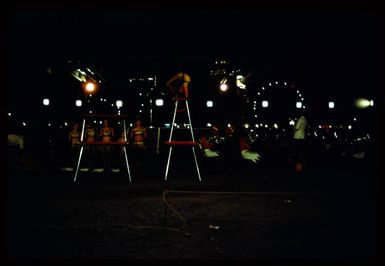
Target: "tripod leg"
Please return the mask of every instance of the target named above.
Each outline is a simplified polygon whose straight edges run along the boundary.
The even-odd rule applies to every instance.
[[[190,115],[188,102],[186,99],[186,105],[188,116],[190,127],[191,135],[193,143],[194,142],[195,142],[193,130],[193,127],[191,121],[191,117]],[[195,147],[192,147],[194,157],[197,171],[198,175],[199,181],[201,181],[201,177],[199,168],[197,160],[195,151]]]
[[[168,158],[167,163],[165,177],[165,182],[167,179],[169,168],[170,161],[172,150],[172,146],[170,146]]]
[[[200,172],[198,164],[196,155],[195,151],[195,147],[192,147],[194,157],[197,171],[198,175],[199,181],[202,181],[201,178]]]
[[[131,178],[130,168],[129,166],[127,154],[126,147],[124,146],[123,148],[125,157],[126,165],[128,173],[130,183],[132,181]]]
[[[176,116],[177,108],[178,104],[178,100],[176,100],[175,105],[175,107],[173,117],[171,128],[169,140],[170,142],[172,139],[173,130]],[[170,161],[172,150],[172,146],[170,146],[168,158],[167,163],[165,177],[165,182],[167,179],[169,168]]]
[[[82,159],[83,150],[84,146],[82,146],[80,150],[79,157],[76,170],[74,180],[74,182],[76,182],[79,168],[80,167],[81,157]]]

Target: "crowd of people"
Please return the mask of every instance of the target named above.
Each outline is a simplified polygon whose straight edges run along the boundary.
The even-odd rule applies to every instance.
[[[90,123],[86,124],[84,132],[83,142],[81,136],[82,134],[79,123],[74,123],[71,130],[68,134],[68,138],[71,148],[69,164],[68,170],[72,171],[79,157],[80,144],[84,144],[84,162],[81,169],[87,171],[114,171],[114,169],[121,169],[125,166],[118,162],[124,162],[124,147],[128,148],[130,152],[130,160],[133,164],[135,169],[138,173],[142,172],[146,153],[147,129],[142,124],[141,120],[137,119],[134,126],[129,130],[120,129],[119,135],[115,133],[115,129],[111,127],[108,120],[103,120],[103,126],[98,130],[93,127]],[[199,146],[202,152],[202,157],[234,161],[239,159],[249,161],[257,165],[263,157],[260,152],[256,150],[250,138],[246,129],[232,125],[222,127],[219,125],[213,125],[209,131],[203,130],[199,133]],[[302,172],[304,167],[306,149],[305,138],[306,120],[304,116],[300,116],[292,129],[292,157],[295,167],[295,171]],[[123,145],[111,145],[118,143]],[[99,143],[101,145],[91,145]]]
[[[215,125],[210,128],[210,134],[202,133],[199,142],[204,157],[218,159],[222,158],[232,161],[239,159],[249,161],[254,164],[258,164],[263,160],[263,156],[256,146],[255,141],[250,135],[250,131],[245,128],[239,127],[238,128],[231,124],[226,126]],[[289,148],[289,152],[287,155],[288,161],[291,161],[296,172],[301,172],[304,170],[304,166],[306,159],[306,152],[305,133],[307,125],[306,118],[301,112],[295,124],[292,128],[291,138],[288,144]]]

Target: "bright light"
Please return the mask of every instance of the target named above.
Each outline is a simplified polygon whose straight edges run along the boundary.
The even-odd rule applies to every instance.
[[[292,119],[289,123],[289,125],[295,126],[293,125],[295,125],[295,121],[293,120]]]
[[[139,110],[140,113],[142,113],[142,110]]]
[[[355,105],[356,107],[361,109],[366,108],[370,106],[373,106],[373,100],[369,101],[369,100],[364,98],[360,98],[355,101]]]
[[[278,84],[277,80],[275,83],[278,85]]]
[[[254,127],[259,128],[259,125],[257,124],[254,125],[256,126]]]
[[[320,124],[319,126],[320,130],[322,127]]]
[[[64,122],[65,126],[68,126],[67,122]]]
[[[270,83],[267,85],[272,86],[272,84]]]
[[[153,80],[153,78],[148,78],[148,80]]]
[[[213,101],[210,100],[206,102],[206,106],[210,108],[213,107]]]
[[[237,75],[236,78],[238,80],[240,80],[244,77],[241,75]]]
[[[77,107],[81,107],[82,105],[82,101],[80,100],[76,100],[75,104],[76,104]]]
[[[229,123],[228,122],[227,127],[231,127],[231,124]]]
[[[239,87],[241,89],[245,89],[246,87],[246,85],[245,84],[240,81],[242,80],[236,80],[236,84],[238,88]]]
[[[296,102],[296,108],[302,108],[302,102]]]
[[[11,113],[9,111],[8,116],[11,116]]]
[[[265,87],[262,87],[262,90],[265,90]]]
[[[269,125],[265,124],[265,128],[268,128],[268,126]]]
[[[49,128],[51,125],[49,122],[48,124]]]
[[[123,106],[123,104],[122,100],[117,100],[116,102],[116,106],[119,108]]]
[[[301,108],[305,109],[305,106],[304,106]]]
[[[260,92],[258,92],[257,95],[260,95]]]
[[[157,107],[158,106],[163,106],[164,102],[163,99],[156,99],[155,103]]]
[[[352,119],[355,121],[358,119],[354,118]]]
[[[274,128],[278,129],[278,126],[275,122],[273,126],[274,126]]]
[[[287,85],[286,81],[285,83],[284,81],[284,85]]]
[[[211,127],[213,125],[211,123],[207,123],[207,127]]]
[[[353,128],[352,127],[351,125],[348,125],[348,128],[349,130]]]
[[[43,99],[43,105],[48,106],[50,104],[50,100],[46,98],[47,99]]]
[[[328,105],[329,108],[332,109],[336,106],[335,105],[334,102],[329,102]]]
[[[24,126],[28,125],[24,122],[22,122],[22,125]]]
[[[93,92],[95,89],[95,84],[90,82],[86,84],[86,91],[91,92]]]
[[[89,111],[90,114],[92,114],[92,111]]]
[[[267,108],[269,104],[268,105],[268,101],[262,101],[262,106],[263,108]]]
[[[144,105],[142,102],[141,106],[143,107]]]
[[[220,85],[220,90],[224,92],[227,91],[228,87],[228,85],[224,83]]]
[[[249,124],[247,123],[246,122],[243,126],[246,128],[249,128]]]
[[[139,96],[142,96],[142,93],[139,93]]]

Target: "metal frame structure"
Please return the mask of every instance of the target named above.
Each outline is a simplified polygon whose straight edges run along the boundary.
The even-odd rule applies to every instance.
[[[81,150],[80,148],[79,156],[76,169],[74,178],[74,182],[76,182],[83,153],[84,146],[87,145],[112,145],[123,146],[123,150],[124,152],[126,165],[129,179],[130,183],[132,181],[130,169],[128,159],[126,146],[128,145],[127,142],[127,135],[126,120],[124,118],[128,117],[127,116],[121,115],[98,115],[94,114],[96,115],[84,115],[83,121],[82,124],[81,141],[79,145],[81,145]],[[124,131],[125,141],[124,143],[116,142],[110,142],[106,143],[100,142],[91,143],[87,142],[84,142],[84,132],[86,120],[86,117],[103,117],[118,118],[122,118],[122,119]]]
[[[195,146],[200,145],[196,142],[195,142],[191,120],[188,102],[187,98],[177,98],[175,102],[175,106],[172,123],[169,139],[169,140],[165,142],[165,144],[170,145],[169,152],[166,169],[165,176],[165,182],[167,179],[168,175],[171,156],[173,146],[175,145],[186,146],[192,146],[192,149],[194,157],[196,167],[199,181],[202,181],[195,151]],[[192,141],[172,141],[172,137],[176,118],[177,109],[179,101],[184,101],[186,105],[187,115],[188,113],[189,124],[188,124],[190,128],[191,136]]]

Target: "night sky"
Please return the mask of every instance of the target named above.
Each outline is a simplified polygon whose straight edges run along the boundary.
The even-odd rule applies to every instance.
[[[8,13],[7,36],[8,103],[11,108],[36,96],[43,97],[47,90],[54,90],[42,85],[44,68],[57,66],[69,60],[93,61],[102,69],[112,91],[119,91],[133,74],[154,73],[164,80],[174,73],[177,65],[182,64],[187,65],[190,70],[198,75],[208,73],[210,64],[218,58],[228,58],[231,62],[245,65],[253,74],[253,79],[258,83],[274,80],[287,80],[296,83],[306,95],[307,99],[315,106],[319,100],[326,101],[331,98],[348,102],[359,96],[373,98],[377,97],[379,53],[379,19],[375,14],[363,11],[322,10],[289,10],[273,11],[250,9],[169,9],[154,8],[147,10],[138,8],[132,9],[56,9],[20,8]]]

